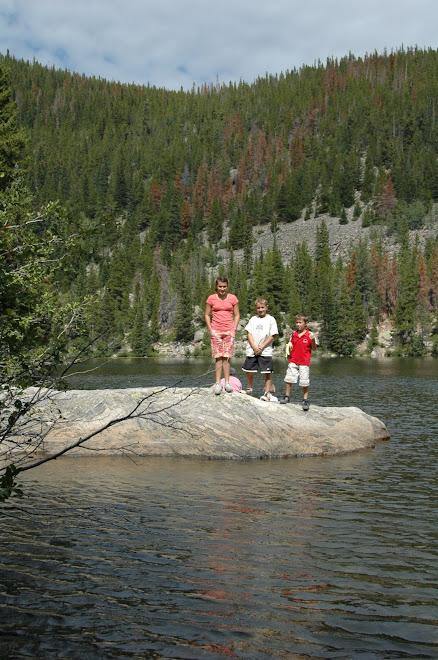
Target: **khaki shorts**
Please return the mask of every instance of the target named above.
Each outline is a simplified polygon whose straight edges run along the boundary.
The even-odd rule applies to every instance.
[[[305,365],[298,365],[294,363],[289,363],[287,371],[284,380],[285,382],[295,384],[299,382],[300,386],[305,387],[309,386],[310,380],[310,370],[309,366]]]

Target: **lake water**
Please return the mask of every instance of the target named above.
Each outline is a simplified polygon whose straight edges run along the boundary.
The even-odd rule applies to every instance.
[[[1,658],[185,658],[303,659],[308,658],[438,658],[438,517],[437,513],[438,361],[431,359],[316,359],[312,362],[310,400],[315,405],[356,405],[385,421],[392,439],[371,450],[339,457],[252,461],[215,461],[161,458],[64,458],[22,476],[27,498],[11,504],[0,515],[1,542],[0,557],[1,623],[0,652]],[[111,361],[93,372],[70,379],[71,388],[128,387],[168,384],[207,384],[213,381],[210,360],[128,360]],[[279,359],[274,380],[280,393],[285,363]],[[293,401],[300,402],[300,392],[295,388]],[[262,380],[257,378],[258,394],[262,394]]]

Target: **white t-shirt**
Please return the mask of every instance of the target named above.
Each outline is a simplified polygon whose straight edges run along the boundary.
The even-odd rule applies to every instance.
[[[268,314],[262,318],[256,315],[251,318],[245,328],[252,336],[256,345],[259,345],[265,341],[269,336],[278,335],[278,327],[275,318]],[[272,346],[272,342],[262,350],[261,356],[272,356],[273,352]],[[246,356],[255,356],[254,352],[249,342],[247,342],[246,349]]]

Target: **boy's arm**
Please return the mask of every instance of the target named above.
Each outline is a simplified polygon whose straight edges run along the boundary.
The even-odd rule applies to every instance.
[[[265,340],[260,344],[261,352],[274,341],[275,338],[278,334],[278,328],[275,319],[274,320],[272,316],[271,319],[269,326],[270,331],[271,329],[271,334],[265,338]]]
[[[261,349],[261,353],[270,343],[272,343],[275,338],[277,335],[278,334],[275,334],[268,336],[259,347]]]
[[[258,354],[259,352],[259,348],[255,343],[254,339],[251,333],[249,331],[248,333],[248,341],[255,354]]]

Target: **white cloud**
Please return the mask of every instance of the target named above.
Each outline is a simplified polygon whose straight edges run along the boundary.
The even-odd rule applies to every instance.
[[[145,83],[179,89],[216,81],[216,75],[222,81],[243,79],[250,82],[267,72],[274,74],[332,56],[341,57],[349,52],[361,56],[368,52],[396,49],[402,46],[436,47],[435,29],[438,16],[438,3],[434,0],[372,0],[367,3],[342,0],[313,0],[312,4],[299,0],[204,0],[119,0],[0,0],[0,53],[8,50],[14,56],[84,73],[127,82]]]

